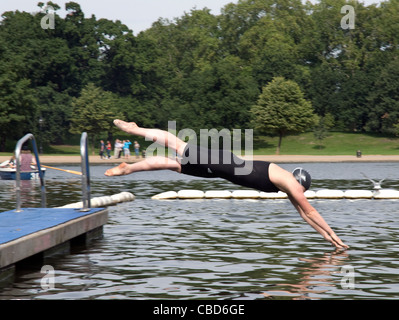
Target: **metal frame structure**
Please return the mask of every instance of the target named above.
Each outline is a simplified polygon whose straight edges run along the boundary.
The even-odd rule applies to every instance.
[[[44,175],[41,169],[41,167],[37,145],[34,135],[29,133],[22,138],[18,141],[15,149],[16,165],[16,212],[21,212],[21,165],[20,160],[22,145],[31,139],[38,169],[41,188],[41,207],[46,209],[46,192],[44,179]],[[91,207],[90,174],[89,168],[88,151],[88,140],[87,133],[83,132],[81,136],[80,147],[81,159],[82,181],[82,199],[83,207],[80,211],[89,211]]]
[[[16,212],[22,212],[21,205],[21,166],[20,159],[21,151],[23,144],[29,140],[32,140],[32,145],[36,160],[37,167],[38,167],[40,183],[41,187],[41,205],[44,209],[46,206],[46,193],[43,173],[41,169],[40,161],[36,141],[32,133],[28,133],[22,138],[18,141],[15,149],[16,167]]]

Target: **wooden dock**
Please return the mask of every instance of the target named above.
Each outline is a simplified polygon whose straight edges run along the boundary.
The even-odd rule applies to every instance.
[[[69,242],[74,239],[86,236],[94,232],[102,232],[103,225],[107,223],[108,215],[108,210],[103,208],[91,208],[88,212],[83,212],[78,209],[68,208],[28,208],[18,212],[14,210],[0,213],[0,279],[2,273],[10,273],[16,263],[41,253],[51,250]]]

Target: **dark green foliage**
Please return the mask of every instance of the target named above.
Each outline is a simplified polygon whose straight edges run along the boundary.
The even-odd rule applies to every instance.
[[[65,8],[68,13],[64,19],[57,15],[60,6],[52,2],[46,3],[55,9],[55,29],[42,29],[41,21],[46,15],[44,3],[38,3],[38,14],[15,11],[3,13],[0,23],[0,151],[4,150],[7,139],[14,140],[27,132],[40,133],[44,143],[61,143],[69,138],[72,132],[90,131],[92,135],[107,133],[112,127],[112,117],[117,116],[150,127],[166,128],[168,121],[177,121],[178,128],[207,129],[253,128],[251,108],[264,98],[261,94],[263,88],[280,77],[295,84],[321,120],[326,114],[334,120],[334,130],[396,133],[399,121],[399,0],[385,1],[379,6],[341,0],[321,0],[314,4],[298,0],[240,0],[225,6],[220,15],[212,15],[208,9],[193,10],[172,21],[159,19],[148,30],[136,34],[121,22],[85,16],[78,2],[65,3]],[[356,14],[355,29],[341,29],[342,7],[346,4],[353,5]],[[76,114],[84,114],[93,121],[101,115],[102,124],[92,131],[90,124],[80,121]],[[268,134],[282,134],[266,125],[257,124]],[[324,134],[324,126],[319,124],[315,131],[321,139]],[[312,131],[313,127],[308,123],[305,129]],[[91,99],[82,101],[85,96]]]
[[[286,80],[281,77],[275,77],[268,85],[264,87],[262,92],[256,105],[251,109],[254,116],[253,124],[255,128],[264,133],[271,133],[279,136],[279,141],[276,153],[279,154],[283,136],[288,134],[304,132],[315,125],[317,120],[310,102],[303,98],[303,94],[297,84],[290,80]]]

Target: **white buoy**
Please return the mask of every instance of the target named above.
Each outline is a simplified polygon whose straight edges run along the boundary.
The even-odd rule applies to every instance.
[[[177,193],[177,197],[180,199],[200,199],[204,198],[205,194],[203,191],[197,190],[182,190]]]
[[[61,208],[71,208],[75,209],[84,207],[83,206],[83,203],[82,202],[78,202],[76,203],[72,203],[64,206]]]
[[[102,197],[97,197],[99,203],[99,207],[102,207],[106,205],[105,199]]]
[[[91,207],[95,208],[103,206],[102,205],[102,204],[100,200],[98,199],[100,198],[92,198],[90,201]]]
[[[208,191],[204,192],[199,190],[182,190],[178,192],[170,191],[161,193],[154,196],[151,198],[156,200],[179,199],[221,199],[284,199],[288,198],[287,194],[281,191],[269,193],[263,192],[259,192],[255,190],[237,190],[232,192],[225,190],[220,191],[216,190]],[[344,191],[338,190],[330,190],[325,189],[316,191],[307,190],[304,194],[308,199],[379,199],[399,199],[399,190],[385,189],[377,190],[373,192],[368,190],[348,190]],[[112,203],[119,202],[117,198],[118,194],[113,196],[97,198],[92,199],[92,206],[96,207],[96,201],[98,201],[98,206],[104,205],[104,203],[108,203],[107,200],[109,198],[113,199]],[[128,193],[124,196],[121,195],[124,201],[128,201],[134,199],[134,195]]]
[[[373,192],[368,190],[346,190],[344,193],[344,197],[348,199],[369,199],[373,198]]]
[[[110,196],[107,196],[91,198],[90,200],[90,204],[92,208],[95,208],[108,206],[123,202],[133,201],[135,198],[134,194],[133,194],[129,192],[124,192]],[[76,202],[78,203],[73,203],[65,205],[58,208],[83,208],[83,202]]]
[[[167,191],[169,192],[164,192],[153,196],[152,199],[157,200],[164,200],[177,199],[177,192],[173,191]]]
[[[258,191],[252,190],[237,190],[232,192],[232,198],[235,199],[257,199],[260,197],[260,193]]]
[[[278,192],[261,192],[259,193],[259,197],[262,199],[284,199],[288,198],[288,195],[285,193],[280,191]]]
[[[123,195],[119,194],[116,194],[111,196],[111,200],[115,203],[118,203],[123,201]]]
[[[109,196],[105,196],[101,198],[103,198],[104,205],[107,206],[113,204],[112,198]]]
[[[375,200],[376,199],[399,199],[399,191],[391,189],[380,189],[382,190],[375,191],[373,196]]]
[[[340,190],[320,190],[316,192],[316,198],[323,199],[339,199],[344,198],[344,192]]]
[[[217,191],[206,191],[205,194],[205,198],[208,199],[229,199],[232,197],[232,193],[229,191],[219,191],[215,190]]]
[[[134,194],[124,191],[126,192],[121,192],[120,194],[123,200],[121,201],[131,201],[135,200],[135,198]]]
[[[304,193],[305,197],[308,199],[312,199],[316,198],[316,192],[312,190],[306,190]]]

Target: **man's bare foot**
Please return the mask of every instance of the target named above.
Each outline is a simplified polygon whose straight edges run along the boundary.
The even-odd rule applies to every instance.
[[[135,134],[136,133],[136,129],[139,128],[137,124],[134,122],[130,122],[130,123],[117,119],[113,121],[115,125],[116,126],[120,129],[126,132],[131,134]]]
[[[105,173],[106,176],[118,176],[127,174],[127,169],[126,171],[127,164],[124,162],[118,166],[111,169],[108,169]]]

